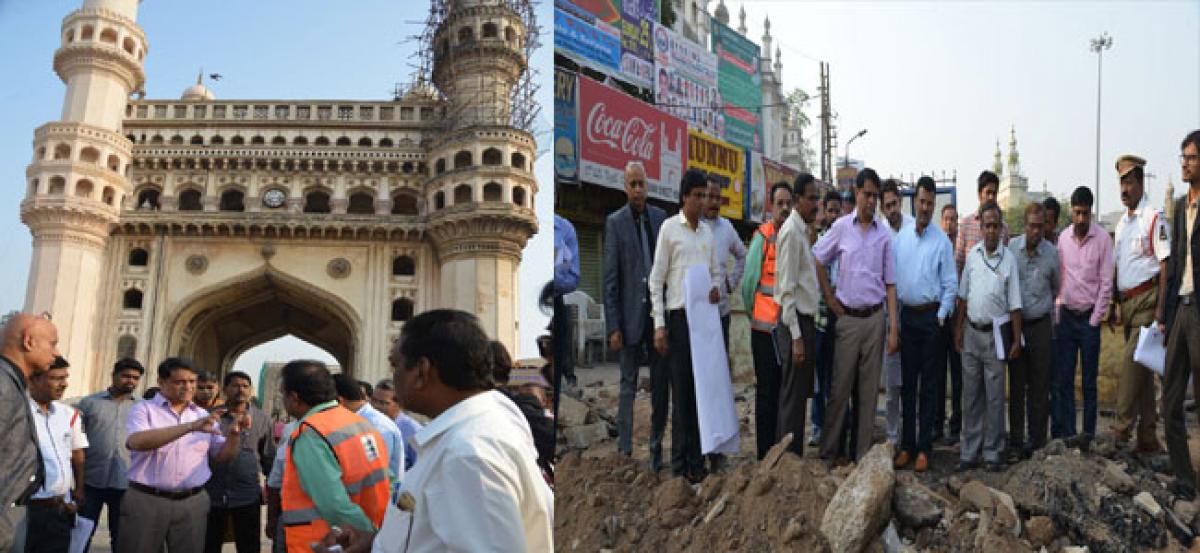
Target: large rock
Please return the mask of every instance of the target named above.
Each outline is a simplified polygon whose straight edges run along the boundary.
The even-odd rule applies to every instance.
[[[986,485],[979,481],[973,480],[963,485],[959,491],[959,499],[972,509],[979,512],[990,511],[996,500]]]
[[[1035,548],[1048,547],[1053,541],[1055,537],[1055,530],[1053,522],[1051,518],[1047,516],[1035,516],[1030,518],[1026,526],[1027,537]]]
[[[1104,475],[1104,484],[1111,489],[1126,494],[1130,494],[1136,489],[1136,485],[1133,479],[1125,470],[1115,463],[1107,463]]]
[[[942,516],[942,510],[928,493],[918,486],[899,481],[894,489],[892,505],[895,516],[903,525],[910,528],[917,529],[937,524]]]
[[[664,513],[673,509],[678,509],[683,508],[689,504],[695,495],[693,489],[683,477],[677,477],[668,481],[660,486],[657,494],[656,503],[659,511]]]
[[[877,538],[890,519],[893,489],[895,484],[895,475],[893,467],[893,449],[890,443],[884,442],[873,447],[839,488],[824,512],[820,528],[835,553],[861,552]]]
[[[608,438],[608,427],[606,423],[602,422],[592,424],[563,428],[563,434],[567,442],[572,448],[585,449],[594,443]]]
[[[566,428],[585,425],[589,422],[589,414],[591,410],[586,403],[568,394],[560,394],[558,418],[559,425]]]

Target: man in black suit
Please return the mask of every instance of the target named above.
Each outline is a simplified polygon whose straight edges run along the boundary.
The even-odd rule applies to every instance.
[[[1184,196],[1175,201],[1171,224],[1171,252],[1167,262],[1167,294],[1165,299],[1164,320],[1159,322],[1159,327],[1166,335],[1166,360],[1163,390],[1163,412],[1167,445],[1176,479],[1172,488],[1177,495],[1190,500],[1195,496],[1196,478],[1190,459],[1183,405],[1188,381],[1193,374],[1198,375],[1195,382],[1200,383],[1200,301],[1200,232],[1200,130],[1194,130],[1186,137],[1181,146],[1182,181],[1190,184]]]
[[[669,399],[669,377],[661,358],[653,348],[649,293],[647,280],[653,260],[655,243],[666,214],[663,210],[647,204],[647,180],[644,168],[640,162],[630,162],[626,167],[624,177],[628,204],[608,216],[605,226],[603,274],[606,329],[611,350],[620,352],[621,375],[618,414],[618,450],[627,456],[632,454],[633,406],[643,350],[648,353],[652,386],[652,424],[650,440],[651,468],[656,471],[661,468],[661,442],[666,423]]]

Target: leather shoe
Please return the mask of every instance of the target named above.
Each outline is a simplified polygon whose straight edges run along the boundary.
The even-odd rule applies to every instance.
[[[902,451],[899,455],[894,461],[894,469],[902,469],[906,467],[911,461],[910,455],[906,451]]]
[[[924,453],[919,453],[916,459],[914,466],[914,471],[918,473],[923,473],[927,471],[929,466],[927,455]]]
[[[1002,462],[987,462],[986,465],[986,470],[993,473],[1000,472],[1004,470],[1006,465]]]
[[[965,472],[965,471],[977,469],[979,465],[978,461],[959,461],[955,468],[955,472]]]

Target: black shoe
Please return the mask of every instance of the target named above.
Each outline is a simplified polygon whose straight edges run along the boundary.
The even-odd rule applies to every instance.
[[[661,454],[662,453],[652,452],[649,459],[649,467],[652,473],[656,473],[660,472],[663,468]]]
[[[1035,449],[1031,446],[1026,446],[1021,449],[1020,456],[1021,460],[1027,460],[1031,458]]]
[[[956,433],[950,433],[945,436],[944,441],[944,445],[951,447],[959,443],[959,435]]]
[[[955,468],[955,472],[963,472],[979,468],[979,461],[959,461]]]

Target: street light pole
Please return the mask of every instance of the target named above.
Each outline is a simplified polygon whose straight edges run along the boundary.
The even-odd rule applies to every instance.
[[[857,139],[863,136],[867,133],[867,129],[862,129],[847,141],[845,152],[844,165],[845,167],[849,167],[849,153],[850,145]]]
[[[1100,156],[1101,100],[1102,65],[1103,51],[1111,48],[1113,41],[1106,31],[1098,37],[1090,40],[1090,50],[1098,55],[1097,99],[1096,112],[1096,146],[1095,169],[1095,213],[1099,216],[1100,212]]]

